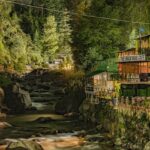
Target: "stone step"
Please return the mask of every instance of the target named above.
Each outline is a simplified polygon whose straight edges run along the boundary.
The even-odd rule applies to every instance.
[[[61,97],[58,97],[54,96],[56,97],[31,97],[31,100],[34,102],[46,102],[53,101],[57,101],[61,99]]]
[[[42,94],[47,93],[63,93],[63,89],[62,88],[58,88],[54,87],[55,88],[51,88],[47,90],[43,89],[39,88],[41,89],[33,89],[31,92],[30,90],[30,94],[35,93],[44,93]]]
[[[53,94],[49,92],[31,92],[30,95],[32,97],[48,97],[53,96]]]
[[[36,108],[38,110],[45,110],[48,106],[48,104],[47,103],[33,102],[32,101],[32,106]]]
[[[29,93],[36,92],[40,92],[41,93],[48,92],[50,90],[40,89],[42,88],[38,88],[33,90]]]

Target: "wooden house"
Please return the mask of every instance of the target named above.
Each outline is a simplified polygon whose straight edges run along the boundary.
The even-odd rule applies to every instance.
[[[118,58],[105,60],[106,61],[101,61],[100,64],[95,71],[88,74],[86,83],[85,88],[86,98],[92,102],[93,103],[98,104],[98,101],[102,99],[106,99],[110,100],[114,97],[114,93],[115,93],[115,97],[122,97],[120,96],[129,97],[150,97],[150,35],[146,35],[136,39],[136,48],[126,49],[128,50],[123,50],[118,52]]]
[[[125,96],[125,95],[128,96],[150,96],[150,35],[145,35],[147,36],[143,36],[136,39],[136,48],[132,48],[127,50],[120,51],[118,54],[118,68],[119,74],[121,77],[122,91],[122,95]]]
[[[122,79],[122,81],[127,82],[149,82],[150,80],[150,44],[149,40],[150,34],[149,36],[145,36],[138,38],[137,39],[137,46],[136,48],[132,48],[127,50],[121,51],[118,54],[118,64],[119,74],[121,75]]]

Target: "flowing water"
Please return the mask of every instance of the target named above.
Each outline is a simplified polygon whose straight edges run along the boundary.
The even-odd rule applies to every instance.
[[[44,149],[45,150],[111,150],[112,148],[106,143],[110,141],[106,141],[104,142],[90,141],[86,140],[86,136],[85,138],[81,138],[78,134],[82,129],[82,125],[76,121],[72,121],[66,120],[63,116],[59,115],[51,114],[30,114],[32,115],[27,114],[29,115],[9,116],[6,121],[10,123],[14,126],[12,128],[4,129],[0,131],[0,140],[1,138],[0,143],[2,143],[1,141],[5,141],[7,143],[11,141],[15,141],[17,139],[33,140],[42,145]],[[40,124],[40,123],[33,121],[40,117],[50,117],[57,120],[49,123]],[[61,131],[61,133],[53,132],[52,134],[52,131]],[[1,145],[0,150],[4,149],[1,149]]]
[[[32,106],[34,107],[39,111],[44,110],[48,107],[47,104],[47,103],[36,102],[32,102]]]

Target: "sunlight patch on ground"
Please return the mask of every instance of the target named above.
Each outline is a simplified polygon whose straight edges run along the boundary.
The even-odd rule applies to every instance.
[[[55,120],[61,120],[65,119],[65,117],[61,115],[51,114],[29,114],[25,115],[19,115],[14,117],[12,116],[13,117],[10,116],[6,119],[10,121],[9,122],[13,123],[16,122],[14,123],[19,122],[28,122],[33,121],[41,117],[49,117]]]

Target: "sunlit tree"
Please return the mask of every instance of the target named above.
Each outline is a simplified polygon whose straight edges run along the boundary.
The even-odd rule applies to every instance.
[[[53,16],[49,16],[47,19],[47,21],[45,25],[44,26],[43,42],[43,54],[44,60],[45,62],[50,61],[52,61],[55,57],[56,52],[58,49],[58,39],[59,41],[57,30],[57,24],[55,20],[55,17]]]

